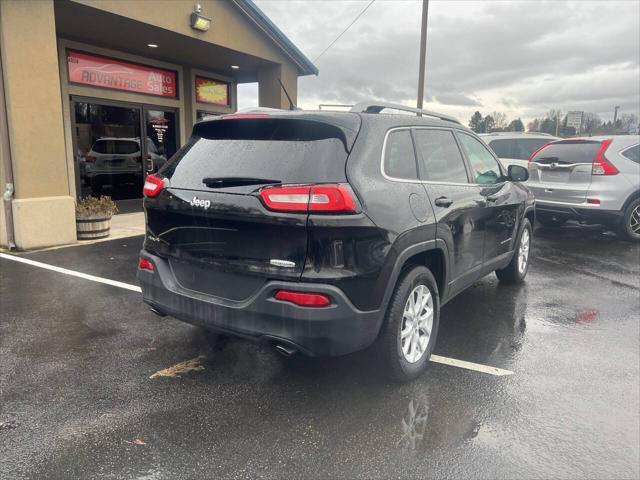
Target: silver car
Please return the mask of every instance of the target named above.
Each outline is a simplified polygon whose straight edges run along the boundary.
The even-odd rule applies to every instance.
[[[561,139],[545,133],[529,132],[493,132],[495,133],[479,134],[482,138],[496,154],[499,158],[502,164],[507,168],[511,165],[518,165],[528,169],[528,160],[533,153],[545,144],[554,141]]]
[[[636,135],[612,135],[595,137],[566,139],[549,143],[533,154],[529,163],[530,178],[527,187],[535,194],[537,218],[544,226],[559,226],[569,219],[612,225],[627,238],[640,242],[640,137]]]

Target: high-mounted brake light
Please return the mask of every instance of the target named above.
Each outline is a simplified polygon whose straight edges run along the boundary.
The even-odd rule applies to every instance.
[[[153,272],[154,271],[154,267],[152,262],[151,262],[147,259],[143,257],[139,257],[138,269],[145,270]]]
[[[356,207],[355,198],[352,191],[347,185],[336,184],[334,185],[296,186],[279,186],[263,188],[260,192],[260,196],[266,207],[273,211],[294,212],[343,213],[356,213]]]
[[[268,114],[231,114],[222,116],[222,120],[229,119],[252,119],[265,118],[271,116]]]
[[[550,142],[543,145],[537,149],[532,153],[528,159],[529,164],[535,156],[545,148],[551,144],[551,142]]]
[[[299,306],[312,307],[325,307],[330,305],[331,301],[328,296],[318,293],[300,292],[284,290],[278,290],[274,296],[275,299],[283,301],[287,301]]]
[[[618,169],[605,157],[605,153],[607,149],[612,142],[612,139],[607,139],[602,141],[601,145],[596,154],[593,160],[592,169],[592,175],[615,175],[619,173]]]
[[[165,180],[157,175],[148,175],[145,180],[143,191],[144,196],[149,197],[154,197],[158,195],[162,190],[165,186]]]

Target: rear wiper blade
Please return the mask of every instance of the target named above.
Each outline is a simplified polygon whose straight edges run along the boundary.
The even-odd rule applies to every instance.
[[[205,177],[202,181],[208,188],[222,188],[235,186],[277,184],[283,183],[279,180],[267,179],[262,178],[242,177]]]

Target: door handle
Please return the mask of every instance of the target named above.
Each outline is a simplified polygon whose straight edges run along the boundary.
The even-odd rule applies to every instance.
[[[443,196],[443,197],[436,198],[434,202],[436,206],[447,208],[451,206],[453,202],[453,200]]]

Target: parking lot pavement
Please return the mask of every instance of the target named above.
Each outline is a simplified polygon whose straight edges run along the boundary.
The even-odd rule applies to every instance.
[[[425,375],[413,383],[398,386],[381,379],[374,354],[368,351],[336,359],[285,358],[241,340],[210,346],[199,329],[169,318],[159,319],[142,304],[139,293],[0,258],[0,478],[212,478],[216,477],[483,478],[638,478],[640,447],[639,337],[640,311],[640,246],[620,241],[599,229],[571,226],[557,230],[537,229],[533,263],[524,287],[502,287],[489,275],[443,308],[436,354],[510,370],[514,375],[500,376],[434,363]],[[106,243],[21,255],[35,261],[133,284],[140,236]],[[157,372],[192,358],[191,370],[178,377],[151,376]]]

